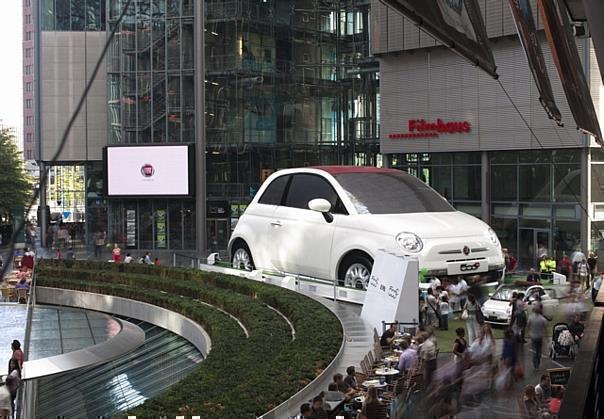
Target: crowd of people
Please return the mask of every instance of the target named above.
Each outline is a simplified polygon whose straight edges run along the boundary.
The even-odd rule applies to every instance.
[[[156,257],[157,258],[152,259],[150,253],[151,252],[146,252],[139,258],[134,257],[129,253],[127,253],[122,262],[122,252],[121,249],[117,243],[115,243],[112,252],[112,259],[114,263],[119,263],[123,262],[124,264],[136,263],[150,265],[160,266],[160,259]]]
[[[514,385],[525,376],[525,350],[531,350],[530,362],[535,372],[541,371],[544,344],[551,319],[544,316],[542,303],[539,295],[528,303],[523,292],[513,292],[509,304],[511,319],[509,326],[505,328],[502,349],[497,351],[491,327],[486,323],[472,286],[468,286],[465,280],[460,279],[446,285],[437,280],[432,282],[424,297],[420,296],[420,321],[424,330],[448,330],[449,318],[461,319],[466,324],[464,328],[456,328],[454,344],[452,348],[453,362],[437,365],[436,358],[432,364],[424,363],[422,372],[426,384],[425,409],[433,409],[432,414],[437,417],[458,412],[461,405],[467,398],[476,399],[494,389],[498,392],[513,391]],[[582,319],[587,309],[584,299],[586,294],[585,284],[582,277],[572,277],[562,304],[569,319],[568,327],[552,337],[555,346],[578,347],[584,336],[585,329]],[[546,418],[559,412],[564,387],[554,387],[551,392],[544,377],[542,382],[525,389],[521,398],[524,417],[535,418]],[[411,368],[416,359],[410,352],[425,341],[417,335],[412,342],[403,341],[397,346],[402,352],[398,367],[402,372]],[[601,284],[601,276],[590,270],[590,281],[594,298]],[[435,345],[437,339],[431,338]]]
[[[538,252],[538,264],[537,268],[530,268],[529,272],[526,278],[528,282],[537,282],[542,279],[551,279],[552,273],[556,272],[565,276],[567,281],[579,281],[585,290],[600,290],[595,288],[595,283],[599,276],[598,271],[598,256],[593,252],[589,252],[587,257],[581,249],[577,249],[569,256],[565,251],[558,262],[552,255],[548,255],[546,250],[543,249]],[[502,248],[507,274],[516,273],[518,266],[518,259],[506,248]]]
[[[347,368],[346,377],[339,373],[334,374],[332,382],[328,386],[327,391],[323,391],[307,403],[301,404],[299,419],[327,419],[335,414],[345,418],[351,418],[354,414],[357,419],[387,419],[387,406],[383,401],[378,390],[375,386],[363,387],[358,376],[354,365]]]

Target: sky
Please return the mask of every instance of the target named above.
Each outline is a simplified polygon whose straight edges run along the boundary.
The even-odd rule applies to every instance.
[[[3,125],[14,126],[20,128],[22,125],[22,0],[0,0],[0,119]]]

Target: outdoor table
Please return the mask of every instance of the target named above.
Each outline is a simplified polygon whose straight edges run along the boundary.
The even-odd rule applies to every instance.
[[[397,354],[393,354],[395,355],[390,355],[386,357],[385,356],[382,360],[385,364],[392,363],[398,363],[399,361],[399,355]]]
[[[386,388],[388,384],[385,381],[382,385],[378,379],[373,379],[375,380],[367,380],[362,383],[362,386],[367,387],[367,388],[371,386],[376,387],[374,388],[381,389]]]
[[[378,375],[389,376],[396,375],[400,373],[400,371],[394,368],[379,368],[375,370],[375,374]]]
[[[397,369],[393,368],[378,368],[374,371],[376,375],[385,376],[385,380],[388,384],[392,382],[392,377],[400,373],[401,372]]]

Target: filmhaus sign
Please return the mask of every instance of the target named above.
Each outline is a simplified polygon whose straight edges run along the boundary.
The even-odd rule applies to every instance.
[[[387,136],[391,139],[416,138],[436,138],[441,135],[450,134],[462,134],[471,132],[471,123],[467,121],[446,121],[439,118],[435,121],[427,121],[423,119],[412,119],[408,121],[408,132],[400,133],[392,133]]]

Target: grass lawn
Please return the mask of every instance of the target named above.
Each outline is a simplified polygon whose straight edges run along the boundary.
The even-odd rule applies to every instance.
[[[455,330],[459,327],[463,327],[466,332],[466,338],[467,336],[467,331],[465,327],[465,321],[460,319],[456,320],[454,320],[452,316],[449,320],[449,331],[443,331],[435,329],[434,332],[437,338],[438,346],[441,353],[445,353],[452,352],[454,342],[456,337]],[[546,336],[551,336],[553,325],[560,322],[569,322],[569,321],[563,310],[558,310],[552,321],[550,321],[546,331]],[[503,333],[506,327],[491,325],[495,339],[503,339]],[[589,310],[586,317],[588,317],[593,307],[590,301],[588,305]],[[457,316],[461,316],[459,312]]]

